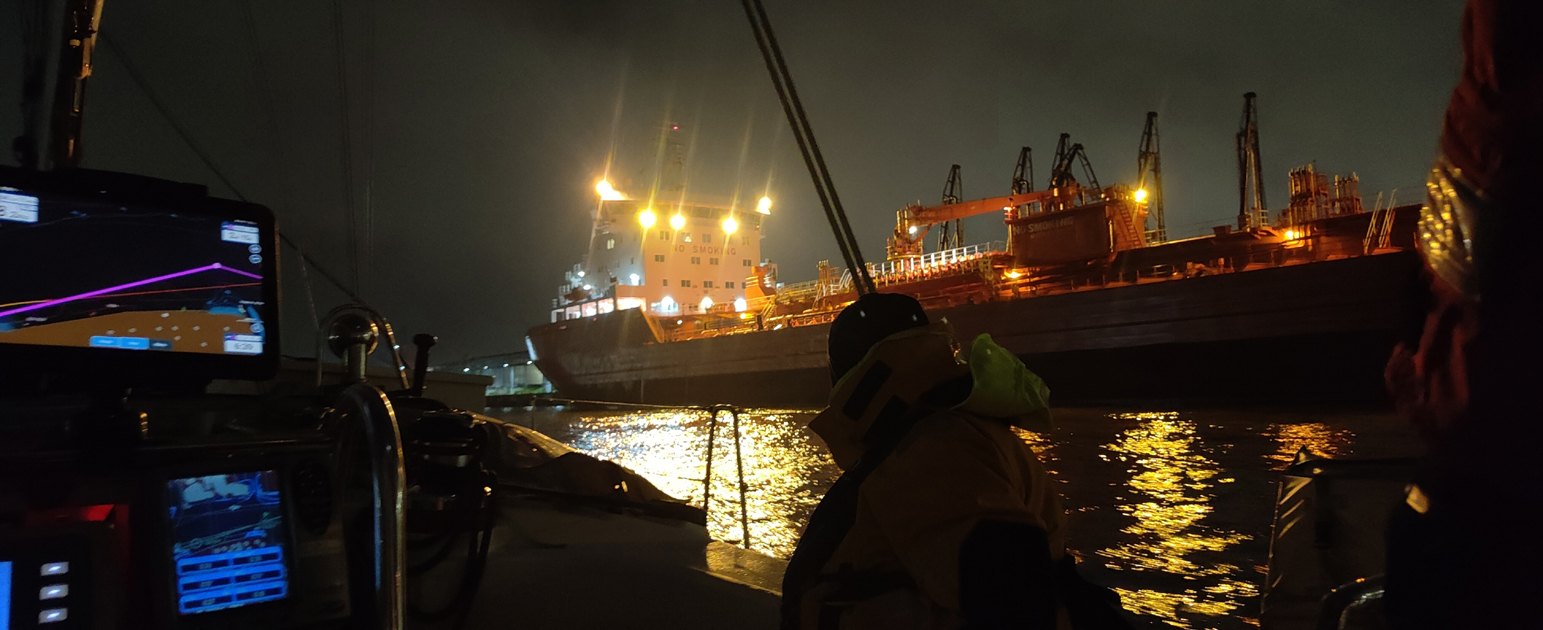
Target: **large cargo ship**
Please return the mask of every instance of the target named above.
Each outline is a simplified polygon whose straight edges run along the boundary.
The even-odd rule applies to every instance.
[[[1159,177],[1145,168],[1137,186],[1099,186],[1089,167],[1080,179],[1071,173],[1082,151],[1063,137],[1047,188],[1035,192],[1026,176],[1015,177],[1011,195],[967,202],[946,192],[938,206],[909,205],[899,210],[884,262],[867,264],[878,290],[914,295],[935,316],[950,320],[962,339],[987,331],[1046,379],[1057,403],[1169,400],[1190,402],[1375,401],[1382,398],[1382,368],[1392,348],[1415,322],[1419,261],[1412,249],[1418,207],[1378,203],[1364,209],[1355,176],[1332,178],[1309,165],[1290,172],[1290,206],[1279,212],[1265,211],[1258,185],[1257,162],[1240,150],[1244,196],[1236,222],[1194,239],[1164,240]],[[530,330],[527,339],[534,361],[565,398],[672,404],[728,403],[799,406],[822,404],[830,387],[824,347],[830,321],[855,296],[849,271],[823,263],[811,282],[779,283],[776,266],[759,260],[760,225],[770,209],[738,210],[734,205],[630,200],[608,195],[598,206],[589,256],[571,271],[547,322]],[[1007,242],[965,245],[958,219],[989,212],[1000,212],[1008,229]],[[937,251],[926,252],[923,238],[940,232]]]

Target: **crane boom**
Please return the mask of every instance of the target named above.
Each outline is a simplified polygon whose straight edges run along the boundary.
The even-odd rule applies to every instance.
[[[1034,178],[1031,147],[1025,146],[1021,149],[1012,177],[1011,192],[1017,194],[1032,192],[1034,188]]]
[[[1044,202],[1058,197],[1075,196],[1066,190],[1050,190],[1039,191],[929,206],[910,205],[900,211],[901,221],[897,228],[908,231],[910,227],[929,225],[994,212],[998,212],[1018,206]]]
[[[1242,121],[1236,139],[1239,179],[1240,207],[1237,221],[1239,229],[1264,227],[1267,222],[1267,212],[1263,184],[1259,142],[1258,117],[1255,92],[1249,92],[1244,95],[1244,105]]]
[[[1156,112],[1148,112],[1138,154],[1138,171],[1137,194],[1144,198],[1150,216],[1155,222],[1155,229],[1149,234],[1151,241],[1162,242],[1167,240],[1164,212],[1160,158],[1160,147],[1158,125]],[[1138,197],[1138,202],[1144,200]]]
[[[941,198],[941,205],[958,204],[962,199],[962,179],[959,165],[954,163],[951,167]],[[940,229],[938,244],[940,249],[947,249],[963,246],[963,225],[956,219],[953,225],[953,230],[951,235],[949,225],[945,222]]]

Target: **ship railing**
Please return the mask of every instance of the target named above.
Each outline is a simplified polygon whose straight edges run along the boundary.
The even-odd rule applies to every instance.
[[[815,280],[786,284],[778,288],[775,301],[785,302],[811,301],[819,297],[819,282]]]
[[[708,414],[708,431],[702,483],[703,487],[702,509],[710,523],[714,457],[719,425],[723,415],[728,414],[731,437],[734,443],[734,453],[741,533],[741,546],[747,550],[751,549],[751,535],[748,525],[748,485],[745,480],[742,447],[742,433],[740,425],[740,417],[745,410],[733,405],[717,404],[705,406],[670,405],[542,397],[534,400],[546,404],[583,405],[624,409],[636,409],[662,411],[696,411]]]
[[[987,243],[975,244],[963,247],[896,259],[870,265],[870,273],[878,283],[888,284],[947,274],[964,269],[974,270],[971,263],[993,255],[1006,253],[1006,244],[1000,240]]]

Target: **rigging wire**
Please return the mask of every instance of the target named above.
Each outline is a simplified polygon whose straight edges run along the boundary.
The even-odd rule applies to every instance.
[[[876,292],[874,284],[844,211],[804,110],[767,15],[760,0],[742,0],[742,4],[790,125],[834,233],[845,262],[852,274],[859,295]]]
[[[257,31],[253,0],[245,0],[242,4],[242,16],[248,61],[253,69],[252,76],[253,88],[257,94],[263,112],[267,135],[272,140],[274,152],[280,170],[278,174],[280,183],[285,180],[284,171],[289,162],[283,135],[278,124],[278,118],[266,64],[263,59]],[[279,197],[282,207],[294,207],[292,187],[281,184],[279,188]]]
[[[99,33],[100,41],[118,60],[130,78],[146,97],[157,111],[206,168],[238,199],[244,202],[249,200],[216,163],[204,149],[180,123],[168,106],[152,89],[130,57],[107,33]],[[353,301],[363,304],[367,303],[339,279],[321,265],[284,232],[280,232],[279,237],[282,243],[289,246],[299,254],[304,262]],[[310,291],[309,282],[306,289]]]
[[[341,0],[332,0],[336,80],[339,91],[339,136],[340,140],[346,229],[346,245],[353,290],[358,294],[360,285],[358,223],[355,199],[355,182],[352,158],[353,150],[350,130],[351,124],[351,107],[349,94],[343,14]]]
[[[373,189],[375,165],[375,156],[373,115],[375,67],[374,61],[375,41],[375,20],[374,3],[366,1],[363,5],[364,17],[364,38],[363,51],[364,85],[361,105],[364,149],[364,184],[362,209],[364,224],[361,237],[363,254],[359,262],[364,279],[369,277],[373,260],[373,239],[374,229],[373,206]]]

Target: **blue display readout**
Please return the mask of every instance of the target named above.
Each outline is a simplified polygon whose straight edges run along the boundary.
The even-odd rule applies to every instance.
[[[172,555],[178,612],[182,614],[197,614],[287,598],[289,585],[282,508],[277,475],[271,470],[173,479],[167,482],[169,517],[173,538]]]

